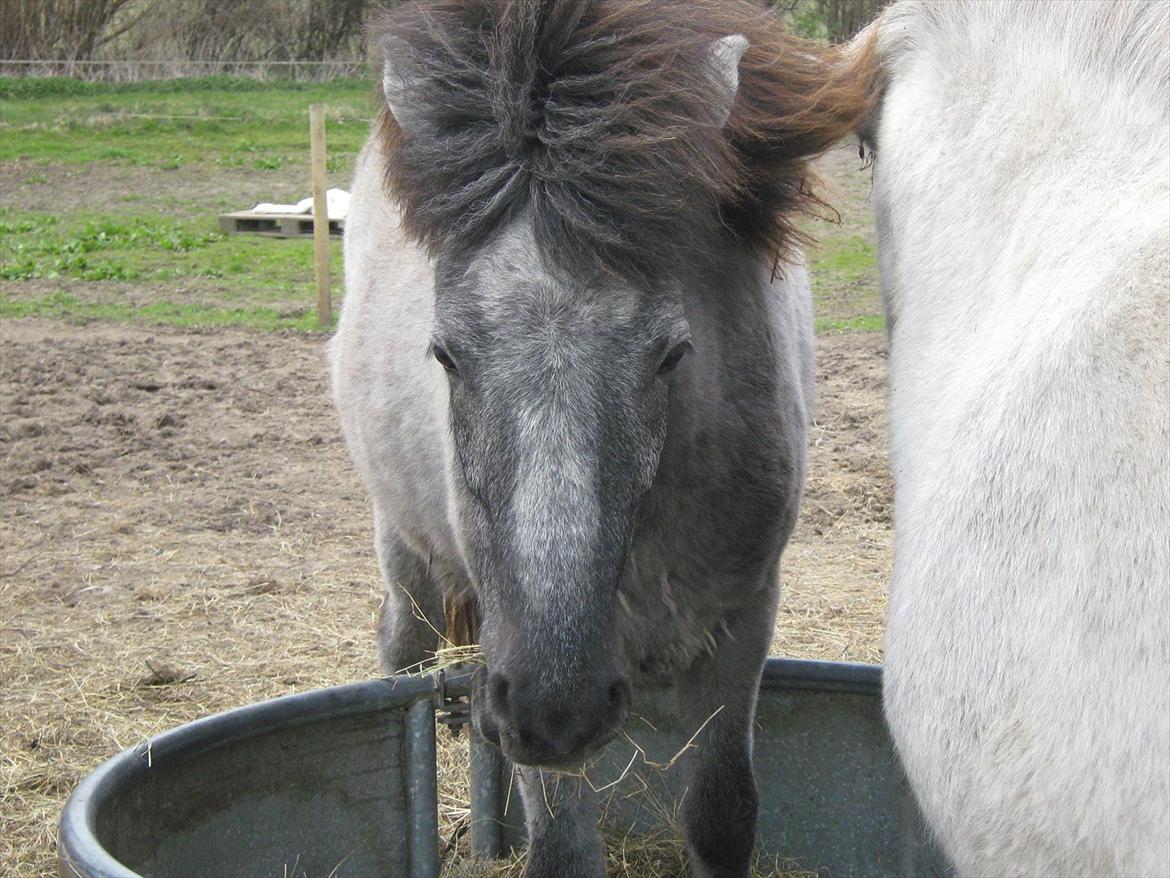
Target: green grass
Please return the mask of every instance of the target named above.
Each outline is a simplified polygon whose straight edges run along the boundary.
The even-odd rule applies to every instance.
[[[856,235],[843,238],[827,238],[819,249],[818,254],[809,266],[812,276],[831,280],[849,282],[860,281],[876,270],[876,249],[874,243]]]
[[[362,79],[307,83],[217,76],[119,84],[89,83],[71,79],[0,78],[0,302],[0,317],[37,316],[74,320],[114,320],[189,326],[242,326],[260,330],[314,328],[312,240],[220,235],[215,217],[224,210],[241,208],[240,173],[262,183],[251,191],[303,191],[307,177],[308,105],[317,101],[327,106],[328,172],[334,179],[347,177],[373,117],[370,83]],[[883,327],[872,231],[865,202],[868,186],[847,161],[830,172],[843,190],[834,201],[845,222],[837,225],[808,221],[820,244],[809,252],[817,331],[875,331]],[[342,296],[341,246],[331,243],[334,302]],[[174,176],[147,174],[135,185],[134,167],[184,171]],[[61,194],[78,209],[53,212],[38,207],[57,203]],[[81,178],[97,182],[92,196],[70,190]],[[102,168],[123,168],[108,179],[132,182],[102,184]],[[15,207],[4,191],[23,186]]]
[[[325,83],[286,79],[266,80],[230,75],[211,75],[207,76],[117,83],[84,81],[68,77],[0,77],[0,100],[105,95],[146,94],[188,94],[199,91],[270,93],[277,90],[283,93],[313,92],[325,87],[368,87],[369,80],[337,78]]]
[[[218,232],[192,228],[195,224],[163,219],[141,217],[121,218],[70,216],[68,222],[53,214],[24,213],[9,219],[7,210],[0,213],[0,279],[7,280],[72,277],[84,280],[131,280],[161,273],[223,275],[222,269],[210,261],[201,269],[194,268],[198,257],[188,260],[187,255],[208,248],[222,239]]]
[[[307,178],[309,103],[326,104],[328,167],[331,174],[347,176],[373,117],[369,81],[353,80],[305,83],[220,76],[122,84],[88,83],[66,78],[36,79],[0,78],[0,161],[21,160],[20,170],[6,181],[37,187],[35,198],[24,197],[25,208],[54,203],[55,187],[76,186],[65,169],[83,162],[94,165],[87,173],[100,175],[102,166],[142,166],[195,171],[202,186],[186,189],[180,176],[174,186],[159,185],[157,176],[95,200],[95,208],[61,212],[0,207],[0,317],[38,316],[77,320],[116,320],[190,326],[245,326],[262,330],[315,328],[312,239],[275,239],[251,235],[225,236],[218,231],[216,217],[223,209],[240,208],[230,168],[273,177],[273,189]],[[340,242],[331,242],[334,298],[340,301],[343,277]]]
[[[178,282],[204,279],[224,281],[218,285],[227,300],[250,305],[282,300],[305,293],[313,278],[313,244],[310,237],[278,240],[256,236],[222,234],[218,231],[214,217],[183,221],[159,214],[100,214],[76,213],[64,216],[46,213],[0,210],[0,281],[69,278],[86,281],[122,280],[127,281]],[[342,270],[340,242],[332,241],[332,279],[340,281]]]
[[[303,303],[306,315],[313,301],[313,242],[307,238],[283,239],[219,234],[213,217],[188,222],[157,214],[54,214],[0,209],[0,317],[35,316],[90,320],[103,319],[155,322],[186,326],[246,325],[257,329],[312,328],[316,319],[297,313],[289,317],[289,303]],[[51,281],[59,279],[88,282],[84,299],[62,294],[39,296],[43,283],[27,292],[19,281]],[[340,242],[331,241],[331,275],[334,298],[341,300],[343,271]],[[107,281],[135,282],[143,298],[159,300],[136,305],[118,299],[126,287],[102,285]]]
[[[886,328],[884,316],[880,315],[864,315],[843,319],[816,319],[815,324],[815,329],[817,333],[832,332],[875,331],[882,331]]]
[[[142,305],[114,302],[98,303],[81,301],[64,292],[34,299],[14,300],[0,295],[0,319],[28,317],[52,318],[82,323],[97,320],[161,324],[189,328],[227,326],[270,331],[283,330],[313,331],[333,328],[317,326],[315,312],[309,309],[294,315],[285,314],[273,308],[256,307],[246,308],[219,308],[202,305],[187,305],[166,301]]]
[[[263,83],[247,79],[223,76],[144,83],[105,84],[63,79],[17,79],[0,77],[0,158],[71,163],[108,162],[166,168],[220,166],[276,171],[289,162],[305,160],[308,125],[307,106],[316,101],[327,105],[328,150],[335,166],[355,154],[363,143],[374,111],[370,103],[370,84],[361,80],[338,80],[322,83]]]
[[[817,331],[880,331],[885,327],[884,314],[878,284],[875,246],[872,239],[833,229],[822,234],[820,242],[810,255],[809,271],[814,297],[815,326]]]

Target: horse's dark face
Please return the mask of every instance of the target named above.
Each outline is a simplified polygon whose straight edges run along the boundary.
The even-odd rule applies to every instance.
[[[614,622],[617,589],[639,501],[654,481],[666,433],[668,395],[675,370],[690,344],[681,304],[670,295],[639,293],[619,285],[577,284],[555,276],[541,263],[531,232],[521,219],[472,257],[439,259],[433,353],[449,382],[455,480],[460,490],[463,532],[477,575],[487,672],[479,680],[477,727],[515,762],[553,767],[574,763],[611,738],[626,718],[630,696]]]

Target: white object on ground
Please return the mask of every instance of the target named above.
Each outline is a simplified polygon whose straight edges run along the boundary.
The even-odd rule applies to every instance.
[[[313,200],[310,196],[294,204],[260,203],[254,206],[250,212],[265,214],[294,214],[311,213]],[[347,191],[339,189],[328,189],[326,193],[326,212],[329,220],[338,220],[343,219],[347,216],[350,199],[350,195]]]

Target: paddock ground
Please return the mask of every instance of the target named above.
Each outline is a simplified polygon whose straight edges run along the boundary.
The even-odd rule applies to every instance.
[[[0,814],[0,876],[55,875],[54,822],[71,787],[100,761],[167,728],[209,713],[288,693],[365,678],[378,673],[372,634],[381,588],[373,555],[368,504],[347,458],[327,394],[322,335],[213,327],[197,330],[151,325],[149,320],[77,322],[38,317],[5,319],[0,332]],[[881,332],[824,332],[818,337],[819,410],[811,432],[810,471],[800,524],[782,565],[783,597],[773,646],[776,655],[879,662],[890,557],[891,486],[885,451],[885,342]],[[821,262],[817,319],[850,319],[851,297],[872,297],[872,273],[845,260]],[[844,209],[840,234],[865,236],[864,180],[843,150],[825,164]],[[462,814],[457,745],[445,745],[443,809],[447,834]],[[24,192],[17,185],[28,170],[18,161],[0,163],[0,193]],[[53,280],[4,282],[12,300],[41,297]],[[60,165],[49,165],[35,184],[79,196]],[[112,288],[133,292],[134,283],[104,287],[63,279],[82,299]],[[661,867],[618,865],[614,874],[663,874]]]

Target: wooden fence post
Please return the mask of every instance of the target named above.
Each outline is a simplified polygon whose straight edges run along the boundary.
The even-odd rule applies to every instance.
[[[312,104],[309,109],[310,122],[311,170],[314,230],[314,248],[317,301],[317,321],[320,326],[328,326],[332,321],[332,312],[330,282],[330,236],[326,197],[326,156],[324,114],[324,104]]]

